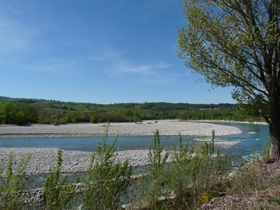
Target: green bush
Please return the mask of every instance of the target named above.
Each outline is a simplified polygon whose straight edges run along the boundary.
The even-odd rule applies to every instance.
[[[0,106],[0,123],[7,124],[16,124],[21,125],[29,123],[35,123],[37,122],[38,114],[37,110],[31,105],[24,103],[20,106],[17,106],[11,102],[8,102],[8,103],[1,105]]]
[[[98,115],[96,114],[92,114],[90,122],[91,121],[93,123],[97,123],[99,119]]]
[[[25,187],[26,183],[25,169],[32,155],[28,155],[25,159],[24,155],[17,167],[13,169],[13,155],[11,151],[6,167],[2,164],[0,171],[1,176],[4,176],[4,179],[0,180],[0,209],[6,210],[17,209],[24,209],[24,203],[26,199],[26,196],[22,192]]]
[[[65,209],[70,206],[70,204],[73,198],[77,195],[75,190],[76,186],[75,183],[71,182],[70,183],[66,183],[68,176],[67,174],[61,178],[62,173],[61,174],[62,156],[62,150],[60,149],[58,150],[56,166],[53,171],[50,172],[48,177],[46,179],[44,185],[43,200],[43,204],[45,209]],[[77,178],[76,183],[78,183],[79,179],[80,178]]]
[[[167,196],[170,194],[166,190],[166,184],[169,183],[169,176],[166,176],[166,166],[167,168],[166,162],[170,153],[166,152],[163,156],[162,154],[164,146],[160,144],[159,130],[156,130],[154,134],[154,139],[153,146],[149,145],[148,162],[148,176],[140,178],[138,183],[140,190],[138,197],[135,204],[142,207],[147,206],[152,209],[156,208],[158,205],[158,198],[161,196]]]
[[[123,163],[116,159],[115,146],[117,138],[107,147],[106,139],[108,135],[109,124],[106,125],[102,143],[98,142],[96,151],[92,153],[89,166],[84,183],[87,190],[83,194],[82,209],[98,210],[107,209],[119,209],[122,204],[121,200],[121,196],[126,193],[127,188],[129,185],[132,172],[132,166],[129,166],[128,159]]]
[[[208,199],[212,195],[217,196],[215,193],[215,188],[218,184],[225,190],[227,182],[226,179],[230,166],[230,157],[226,155],[222,156],[221,151],[219,148],[215,151],[214,146],[214,140],[215,136],[213,131],[212,142],[201,142],[195,147],[189,148],[187,142],[184,147],[179,133],[179,147],[177,150],[174,145],[173,151],[170,155],[172,159],[170,163],[167,163],[168,153],[163,154],[163,146],[160,146],[159,134],[157,130],[154,137],[154,145],[152,150],[149,146],[149,155],[148,160],[149,164],[148,168],[149,172],[147,176],[140,179],[137,187],[141,189],[134,190],[134,192],[138,193],[138,198],[133,200],[135,209],[139,207],[146,209],[191,209],[203,203],[206,194]]]

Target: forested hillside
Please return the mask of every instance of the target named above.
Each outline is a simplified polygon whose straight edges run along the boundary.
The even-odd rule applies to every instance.
[[[241,121],[247,119],[238,113],[238,106],[234,104],[200,104],[178,103],[167,103],[163,102],[149,103],[129,103],[107,104],[86,103],[68,102],[53,100],[36,99],[14,98],[4,97],[0,96],[0,123],[25,124],[29,123],[62,124],[67,123],[90,122],[94,123],[101,122],[129,122],[152,119],[170,119],[193,120],[200,120],[204,119],[213,120],[236,120]],[[258,118],[253,120],[259,120]]]

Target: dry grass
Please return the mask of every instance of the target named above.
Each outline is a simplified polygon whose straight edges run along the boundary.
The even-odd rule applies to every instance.
[[[249,163],[235,170],[234,174],[229,180],[231,185],[227,189],[227,196],[222,197],[213,199],[208,203],[203,205],[199,210],[223,209],[234,210],[232,209],[241,210],[245,209],[254,210],[252,209],[269,210],[280,209],[280,160],[272,159],[260,160],[262,159],[254,159]]]

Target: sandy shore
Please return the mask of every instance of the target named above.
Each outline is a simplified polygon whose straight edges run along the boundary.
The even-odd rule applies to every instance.
[[[178,135],[179,131],[183,136],[211,136],[213,130],[215,130],[216,137],[217,136],[229,135],[242,133],[240,129],[230,126],[220,125],[208,123],[186,122],[175,120],[163,120],[159,121],[144,121],[140,123],[111,123],[109,130],[109,136],[113,136],[117,135],[122,136],[151,136],[154,134],[155,130],[159,130],[160,135]],[[0,125],[0,138],[45,138],[68,137],[95,137],[102,136],[104,132],[105,123],[96,124],[88,123],[83,124],[69,124],[56,126],[52,125],[48,125],[38,124],[27,126],[5,125]]]

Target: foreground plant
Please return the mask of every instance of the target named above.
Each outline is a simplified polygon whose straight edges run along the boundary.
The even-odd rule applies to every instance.
[[[154,139],[153,146],[149,145],[148,150],[149,148],[148,159],[148,165],[147,167],[148,171],[148,175],[140,177],[137,184],[139,188],[139,193],[137,197],[134,201],[135,206],[140,207],[144,207],[148,206],[152,209],[156,209],[159,205],[159,198],[162,196],[169,197],[170,193],[166,191],[166,185],[169,181],[169,177],[166,173],[167,161],[169,155],[168,151],[163,154],[164,145],[160,145],[160,139],[159,132],[157,129],[154,134]]]
[[[57,155],[57,160],[56,165],[53,171],[50,172],[49,175],[46,179],[44,185],[43,200],[43,204],[45,209],[65,209],[69,207],[70,203],[75,196],[76,196],[76,192],[75,190],[76,186],[75,183],[71,182],[70,183],[66,183],[68,176],[67,174],[62,177],[61,169],[62,163],[62,151],[63,150],[59,149]],[[78,183],[79,179],[80,178],[77,178],[76,183]],[[61,182],[59,180],[61,177]]]
[[[8,161],[6,167],[6,171],[4,165],[1,166],[0,173],[3,178],[0,181],[0,209],[8,210],[15,209],[23,209],[26,198],[25,194],[22,191],[24,188],[26,184],[26,180],[25,171],[24,171],[31,157],[31,154],[26,157],[26,158],[23,156],[20,162],[17,167],[13,169],[13,153],[11,152],[9,156]]]
[[[199,206],[202,203],[206,201],[202,199],[207,195],[209,199],[213,195],[215,196],[217,186],[225,188],[226,177],[230,167],[230,157],[226,155],[222,156],[221,149],[219,148],[215,150],[214,146],[215,132],[212,133],[212,142],[201,142],[195,147],[189,148],[188,142],[183,145],[181,136],[179,133],[179,146],[178,150],[174,145],[173,153],[171,153],[172,162],[168,163],[167,162],[169,152],[163,153],[163,146],[160,146],[159,134],[156,130],[154,137],[154,145],[152,150],[149,146],[148,167],[149,173],[146,178],[140,179],[138,186],[140,186],[138,198],[135,202],[135,206],[145,209],[159,209],[163,208],[170,209],[187,209]]]
[[[117,159],[115,151],[115,145],[117,140],[117,136],[109,146],[107,146],[106,139],[108,135],[109,124],[107,124],[103,135],[102,142],[98,142],[96,151],[92,153],[89,166],[86,175],[84,182],[86,190],[83,194],[82,209],[98,210],[109,209],[113,210],[115,209],[119,209],[123,203],[120,196],[125,195],[130,182],[130,178],[132,174],[132,166],[128,166],[130,165],[127,159],[123,164]]]

